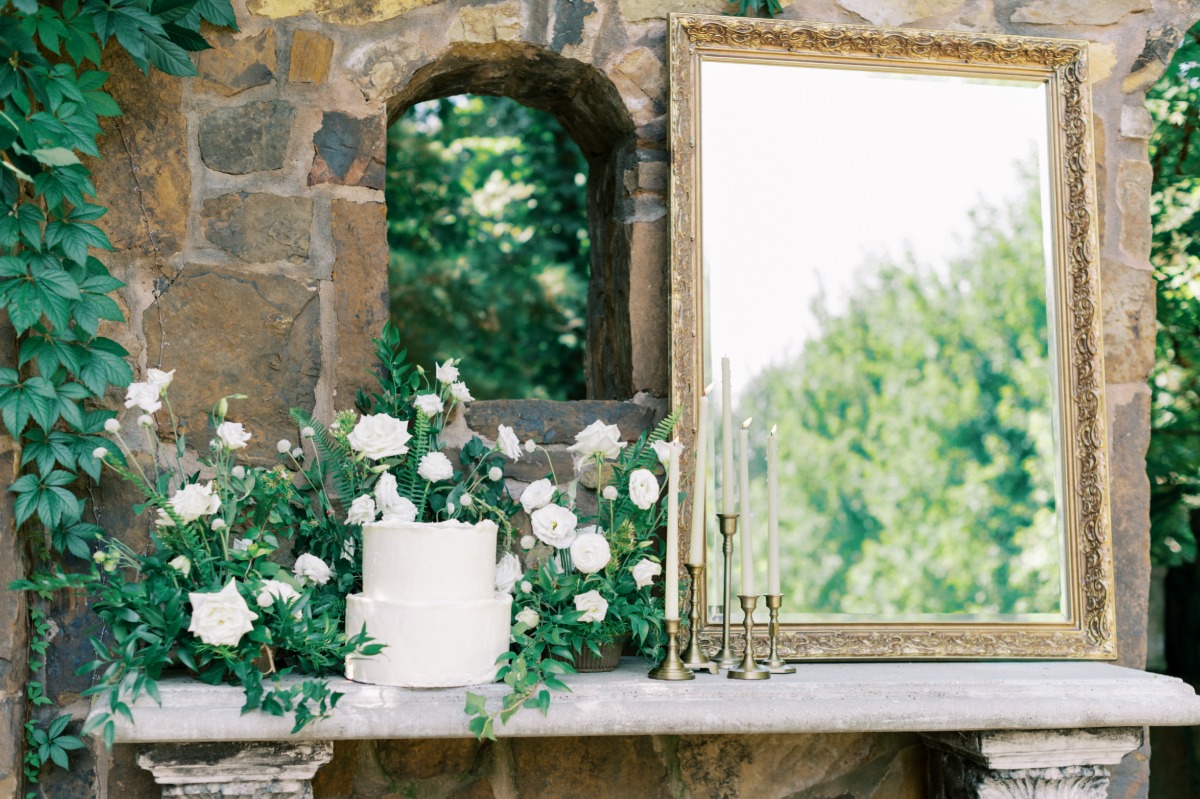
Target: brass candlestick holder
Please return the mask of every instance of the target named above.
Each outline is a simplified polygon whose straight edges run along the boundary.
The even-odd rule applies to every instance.
[[[689,621],[690,625],[690,640],[688,646],[681,656],[684,666],[693,671],[707,671],[714,674],[718,671],[716,663],[709,659],[700,646],[699,637],[703,617],[700,601],[701,594],[700,587],[704,580],[705,564],[685,564],[691,581]]]
[[[666,619],[665,624],[667,639],[667,650],[662,662],[648,673],[651,679],[665,680],[694,680],[694,673],[680,660],[678,647],[679,619]]]
[[[753,636],[754,622],[753,615],[758,599],[758,595],[738,595],[744,612],[745,644],[743,656],[737,667],[729,670],[727,676],[733,679],[756,680],[768,679],[772,673],[767,669],[762,667],[755,661],[753,653]]]
[[[732,650],[730,644],[730,618],[731,604],[733,539],[737,531],[739,514],[729,514],[717,513],[720,533],[723,537],[723,586],[721,647],[713,659],[719,668],[728,669],[738,664],[739,660]]]
[[[772,674],[789,674],[796,673],[796,668],[785,661],[778,655],[779,612],[782,602],[783,594],[767,594],[765,597],[770,616],[768,628],[770,649],[768,658],[762,665],[768,669]]]

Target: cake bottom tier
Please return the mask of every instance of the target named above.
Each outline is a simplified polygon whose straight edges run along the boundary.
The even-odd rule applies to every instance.
[[[347,596],[346,629],[350,634],[358,633],[365,623],[368,636],[387,646],[380,654],[369,657],[348,657],[346,663],[347,679],[370,684],[420,688],[451,687],[489,683],[495,679],[497,668],[496,659],[509,648],[512,596],[500,593],[491,599],[447,602],[395,601],[377,600],[359,594]]]

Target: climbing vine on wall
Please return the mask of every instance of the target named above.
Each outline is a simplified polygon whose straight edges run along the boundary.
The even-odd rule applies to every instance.
[[[152,67],[174,76],[196,75],[189,53],[209,48],[200,25],[236,27],[230,0],[0,0],[0,304],[15,335],[15,364],[0,370],[0,421],[19,446],[21,474],[12,485],[16,522],[26,532],[37,568],[47,568],[66,553],[85,559],[100,529],[85,519],[86,482],[100,479],[100,463],[92,453],[107,440],[97,435],[114,413],[97,403],[109,385],[125,386],[133,377],[121,345],[99,334],[100,321],[125,321],[111,293],[123,286],[92,253],[113,248],[97,222],[107,209],[94,202],[96,191],[81,156],[99,157],[100,118],[120,115],[118,105],[104,89],[108,74],[99,69],[102,51],[113,39],[145,73]],[[25,778],[32,785],[48,762],[66,768],[69,752],[83,744],[67,732],[68,715],[26,725]],[[42,667],[50,629],[41,610],[34,609],[31,662],[36,675]],[[40,679],[28,682],[27,697],[31,706],[50,703]]]

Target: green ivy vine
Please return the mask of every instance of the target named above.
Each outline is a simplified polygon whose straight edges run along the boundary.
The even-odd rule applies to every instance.
[[[27,535],[36,570],[67,554],[86,559],[101,529],[85,519],[87,485],[99,479],[101,464],[92,454],[108,440],[98,435],[114,412],[100,402],[108,386],[124,386],[133,379],[126,349],[98,332],[101,321],[126,321],[110,294],[123,286],[92,253],[113,248],[97,221],[108,210],[94,202],[96,192],[81,156],[99,157],[100,118],[121,115],[117,103],[104,89],[109,74],[99,69],[102,51],[113,39],[146,74],[153,67],[169,75],[186,76],[197,74],[189,53],[209,48],[200,26],[237,27],[229,0],[0,0],[0,305],[15,333],[15,368],[0,368],[0,421],[19,447],[21,474],[12,484],[16,522]],[[69,714],[44,722],[30,720],[26,725],[25,773],[30,797],[38,795],[33,787],[48,762],[67,769],[69,752],[84,746],[79,738],[68,733]],[[43,609],[31,609],[31,678],[26,689],[30,707],[50,704],[42,678],[51,627]]]

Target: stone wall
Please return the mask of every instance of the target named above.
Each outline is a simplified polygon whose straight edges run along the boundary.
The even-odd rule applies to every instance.
[[[382,188],[386,122],[416,101],[467,91],[503,93],[558,115],[591,162],[589,222],[594,254],[590,298],[588,384],[596,398],[663,397],[667,389],[666,152],[665,14],[671,10],[725,12],[723,0],[236,0],[241,33],[215,35],[216,48],[197,56],[200,79],[145,77],[118,53],[105,58],[125,118],[110,121],[95,170],[100,201],[113,209],[103,222],[117,249],[107,263],[128,285],[119,298],[131,323],[106,331],[130,350],[137,365],[179,369],[173,394],[189,428],[200,429],[211,401],[235,390],[253,397],[235,410],[257,435],[257,457],[269,457],[269,443],[291,433],[285,410],[303,404],[322,414],[349,405],[370,361],[369,339],[386,319],[386,253]],[[1200,13],[1196,0],[784,0],[786,18],[1083,38],[1091,41],[1098,175],[1120,662],[1138,668],[1144,663],[1148,557],[1148,490],[1143,460],[1149,430],[1147,376],[1154,353],[1154,293],[1150,268],[1146,90],[1161,74],[1176,41]],[[318,797],[773,796],[916,797],[923,754],[907,735],[516,740],[493,745],[459,741],[373,742],[338,745],[335,761],[318,776]],[[21,726],[26,641],[23,599],[6,591],[0,601],[0,797],[17,796],[20,752],[11,745]],[[82,752],[70,774],[49,772],[44,795],[154,797],[155,788],[121,748],[112,754]],[[52,710],[84,715],[86,679],[73,676],[90,623],[82,600],[54,603],[56,641],[50,658]],[[146,529],[128,517],[126,490],[109,482],[97,493],[97,516],[111,529],[128,529],[132,545],[144,546]],[[1118,771],[1111,796],[1145,796],[1147,752],[1131,756]],[[0,580],[19,572],[23,562],[7,508],[0,503]],[[5,475],[12,472],[11,443],[0,449]]]

